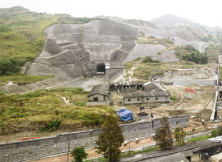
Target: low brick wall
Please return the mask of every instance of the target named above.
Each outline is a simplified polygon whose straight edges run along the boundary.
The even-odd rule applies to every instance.
[[[67,149],[69,137],[69,133],[62,133],[64,134],[59,134],[55,136],[43,138],[24,141],[12,142],[13,143],[0,144],[0,162],[26,161],[28,160],[35,159],[43,157],[50,156],[67,152]],[[148,137],[152,135],[156,129],[160,127],[160,119],[156,119],[146,122],[139,122],[127,124],[120,125],[124,135],[125,139],[126,140],[138,138]],[[76,132],[72,132],[70,135],[71,142],[70,143],[71,149],[77,146],[94,147],[95,140],[97,139],[101,129],[94,129],[92,130],[82,131]],[[177,126],[185,126],[189,125],[189,115],[183,115],[182,116],[178,116],[167,118],[172,129]]]

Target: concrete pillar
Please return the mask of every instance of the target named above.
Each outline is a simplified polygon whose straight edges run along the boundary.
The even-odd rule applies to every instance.
[[[106,78],[105,78],[107,82],[109,80],[109,76],[110,68],[110,63],[108,62],[106,62],[105,67],[106,72],[105,70],[106,76]]]

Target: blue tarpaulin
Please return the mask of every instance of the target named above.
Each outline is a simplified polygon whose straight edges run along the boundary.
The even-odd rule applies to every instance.
[[[133,120],[133,116],[131,111],[124,108],[121,108],[117,113],[118,116],[124,121],[126,121]]]

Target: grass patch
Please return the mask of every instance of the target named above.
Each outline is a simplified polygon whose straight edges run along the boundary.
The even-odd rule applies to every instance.
[[[160,146],[155,146],[147,148],[146,148],[142,150],[136,151],[131,151],[129,156],[129,153],[125,153],[121,154],[121,158],[122,158],[128,157],[132,155],[140,154],[153,151],[156,151],[160,149]]]
[[[208,139],[211,138],[211,135],[205,135],[207,136],[196,137],[189,140],[189,141],[194,142],[195,142]]]
[[[219,76],[220,74],[219,80],[222,81],[222,67],[220,65],[219,68],[219,74],[220,72]]]
[[[48,90],[44,89],[24,94],[7,95],[3,94],[0,95],[0,120],[5,122],[0,126],[7,126],[7,124],[19,123],[25,121],[30,120],[33,122],[40,122],[43,126],[48,123],[55,120],[61,120],[61,124],[66,124],[71,122],[81,126],[99,126],[104,123],[105,118],[107,113],[109,113],[111,108],[109,106],[93,107],[86,107],[85,104],[88,99],[87,94],[89,93],[81,88],[60,88],[56,89],[52,89]],[[66,97],[70,102],[72,104],[64,104],[62,97]]]
[[[161,44],[168,47],[168,46],[173,44],[174,43],[170,40],[165,38],[161,39],[153,37],[155,36],[150,36],[148,37],[137,37],[137,40],[136,40],[138,44]]]
[[[137,40],[136,40],[138,44],[155,44],[158,42],[155,42],[155,37],[137,37]]]
[[[170,100],[177,100],[178,98],[174,96],[170,96]]]
[[[29,76],[21,74],[15,74],[17,75],[1,76],[0,77],[0,85],[2,85],[6,84],[10,81],[13,81],[14,84],[22,85],[23,84],[28,84],[44,80],[51,78],[53,77],[51,76]]]
[[[4,127],[5,123],[4,125],[3,121],[0,120],[0,127]]]
[[[132,62],[128,62],[124,64],[124,66],[126,69],[126,71],[130,70],[133,66],[134,65],[134,61],[130,61]]]
[[[167,63],[157,62],[159,63],[151,62],[144,62],[142,61],[137,67],[134,71],[134,77],[138,79],[145,80],[147,80],[149,76],[162,75],[165,73],[163,72],[172,71],[177,71],[178,68],[182,68],[184,69],[197,67],[201,67],[203,65],[192,63],[194,62],[185,61],[181,61],[174,63]],[[132,66],[135,64],[135,61],[132,61],[125,64],[123,65],[127,67]]]

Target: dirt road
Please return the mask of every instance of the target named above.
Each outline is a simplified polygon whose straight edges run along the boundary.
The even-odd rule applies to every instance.
[[[143,147],[149,144],[153,144],[156,142],[150,137],[148,138],[143,139],[139,141],[138,140],[138,144],[136,141],[132,141],[125,146],[123,144],[122,147],[120,148],[121,150],[122,151],[127,151],[130,149],[128,148],[133,149]],[[43,159],[34,161],[31,162],[67,162],[67,155],[68,154],[64,155],[53,157]],[[103,156],[100,154],[96,153],[96,149],[90,149],[86,150],[86,151],[88,155],[87,157],[88,159],[91,158],[97,157],[99,156]],[[69,157],[69,160],[74,159],[71,157]]]

